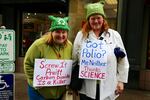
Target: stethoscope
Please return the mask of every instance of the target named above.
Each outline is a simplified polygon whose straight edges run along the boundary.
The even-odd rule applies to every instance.
[[[107,43],[105,44],[112,44],[112,41],[110,37],[111,37],[111,36],[110,32],[105,32],[104,35],[104,37],[101,36],[99,39],[101,40],[102,38],[102,40],[105,39],[103,40]]]

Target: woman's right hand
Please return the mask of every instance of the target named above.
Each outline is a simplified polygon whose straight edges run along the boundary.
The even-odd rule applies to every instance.
[[[116,88],[115,94],[117,95],[122,93],[124,89],[124,83],[119,81]]]

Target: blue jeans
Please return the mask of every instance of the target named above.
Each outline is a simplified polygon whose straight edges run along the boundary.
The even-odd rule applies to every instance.
[[[45,100],[34,88],[29,85],[28,86],[28,92],[29,100]]]
[[[29,85],[28,86],[28,92],[29,100],[47,100],[45,99],[44,98],[44,97],[39,94],[34,88]],[[57,99],[46,99],[48,100],[61,100],[62,99],[62,95],[61,97]]]

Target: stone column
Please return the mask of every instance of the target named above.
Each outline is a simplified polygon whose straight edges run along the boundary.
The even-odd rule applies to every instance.
[[[85,10],[84,6],[90,1],[88,0],[69,0],[69,16],[70,20],[69,18],[69,24],[71,27],[70,34],[69,35],[69,39],[73,42],[78,31],[81,29],[83,21],[85,21]]]

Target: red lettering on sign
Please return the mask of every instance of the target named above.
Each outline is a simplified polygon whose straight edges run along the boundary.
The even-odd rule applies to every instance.
[[[60,80],[62,79],[58,80],[53,80],[53,85],[62,84],[63,84],[67,81],[65,80]]]
[[[41,64],[40,67],[42,70],[44,67],[43,62],[45,61],[41,61],[40,64]]]
[[[46,80],[55,79],[55,76],[43,76],[37,75],[36,78],[36,80],[41,81]]]
[[[90,78],[103,79],[105,78],[105,73],[99,73],[95,72],[81,71],[80,77]]]
[[[63,79],[68,78],[69,79],[71,77],[68,73],[67,75],[61,76],[57,76],[57,79]]]
[[[39,66],[41,69],[46,68],[46,69],[51,68],[65,68],[67,64],[65,61],[60,62],[60,64],[56,64],[50,63],[51,64],[47,63],[49,64],[46,63],[45,65],[45,60],[43,60],[40,62],[40,66]]]
[[[62,69],[57,69],[54,71],[53,72],[50,68],[46,70],[45,75],[49,75],[47,76],[54,75],[61,75],[62,73]]]

